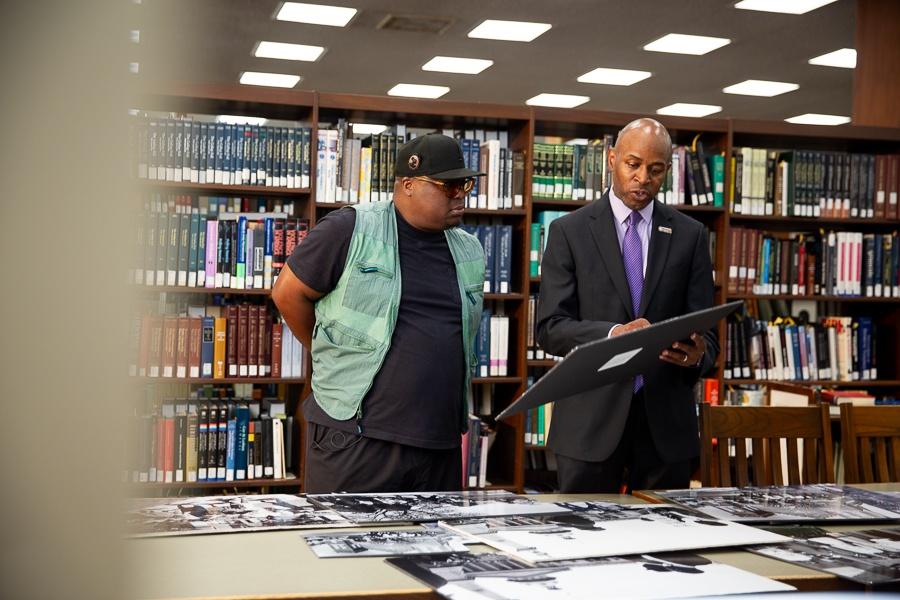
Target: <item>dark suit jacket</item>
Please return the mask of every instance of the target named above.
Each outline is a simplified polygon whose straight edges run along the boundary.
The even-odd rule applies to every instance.
[[[655,200],[644,287],[639,314],[634,316],[608,192],[597,201],[551,222],[543,259],[537,327],[537,342],[550,354],[563,356],[577,345],[606,337],[612,327],[642,316],[652,323],[712,306],[714,285],[706,229],[701,223]],[[644,393],[647,418],[657,451],[668,462],[687,460],[699,454],[698,430],[692,388],[700,375],[714,365],[720,347],[715,330],[705,332],[706,352],[699,368],[679,367],[659,360],[658,366],[644,374]],[[601,461],[609,457],[621,438],[629,410],[633,385],[630,379],[570,397],[554,406],[548,445],[558,454],[582,460]]]

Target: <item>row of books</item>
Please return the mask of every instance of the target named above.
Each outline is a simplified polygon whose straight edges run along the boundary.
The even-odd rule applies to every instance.
[[[136,219],[135,258],[132,280],[135,284],[151,286],[177,286],[191,288],[270,289],[294,248],[304,240],[310,226],[308,220],[291,218],[282,213],[220,213],[214,216],[205,216],[193,208],[188,212],[171,212],[168,205],[156,197]]]
[[[878,396],[861,389],[824,389],[812,388],[818,403],[825,404],[836,408],[841,404],[851,404],[855,406],[867,406],[896,405],[900,404],[900,399],[893,396]],[[723,404],[729,406],[743,406],[788,405],[779,403],[772,397],[766,403],[767,387],[756,384],[751,385],[731,386],[727,388],[723,397]],[[840,412],[832,412],[833,416]]]
[[[549,431],[552,418],[553,402],[526,410],[524,429],[524,442],[527,445],[538,446],[545,446],[549,438]],[[530,388],[536,381],[546,373],[549,369],[545,368],[529,368],[526,384]]]
[[[529,257],[529,273],[530,277],[539,277],[541,274],[541,265],[543,254],[546,244],[550,224],[556,219],[568,214],[569,211],[561,210],[545,210],[535,212],[531,223]]]
[[[602,138],[588,140],[586,144],[533,143],[533,156],[532,195],[538,199],[589,201],[599,198],[611,182],[611,173],[608,168],[607,154],[614,143],[613,135],[606,135]]]
[[[499,293],[503,294],[511,292],[512,269],[513,229],[511,225],[494,224],[490,225],[480,225],[462,224],[462,229],[477,237],[481,243],[485,256],[485,270],[484,293]]]
[[[507,376],[510,372],[509,365],[509,340],[510,318],[504,315],[495,314],[489,309],[484,309],[475,340],[475,349],[478,362],[476,376],[481,377]]]
[[[178,399],[162,403],[154,413],[134,417],[132,434],[137,447],[130,471],[131,482],[190,483],[212,481],[236,481],[256,479],[285,479],[292,465],[293,417],[284,416],[284,403],[266,401],[268,408],[261,412],[260,403],[241,399],[226,401],[201,401]]]
[[[879,297],[900,297],[900,240],[896,231],[891,233],[867,233],[847,231],[821,231],[817,233],[791,233],[779,234],[753,229],[735,227],[731,229],[728,262],[729,274],[727,288],[729,294],[753,293],[762,295],[787,294],[806,296],[829,295]]]
[[[197,212],[202,216],[216,216],[226,213],[269,213],[293,215],[295,211],[295,202],[288,198],[259,196],[255,197],[229,196],[214,196],[195,194],[163,194],[156,192],[150,192],[143,195],[143,208],[146,213],[152,205],[157,213],[161,210],[179,214]]]
[[[771,323],[751,318],[728,319],[724,358],[724,379],[748,379],[786,381],[809,381],[828,380],[839,381],[874,380],[878,378],[877,359],[876,328],[871,317],[827,316],[814,323],[801,323],[789,318],[779,318]]]
[[[526,360],[561,360],[562,357],[553,356],[548,353],[537,343],[536,334],[536,318],[539,296],[538,294],[533,293],[529,295],[527,310],[526,354]]]
[[[318,131],[316,181],[317,201],[328,203],[360,203],[389,200],[392,196],[394,181],[394,165],[399,148],[416,134],[406,132],[405,126],[395,126],[394,131],[371,135],[364,138],[354,137],[352,125],[340,119],[334,129],[323,129]],[[448,131],[443,132],[457,138],[461,147],[466,167],[487,174],[476,179],[475,185],[466,201],[466,208],[501,209],[521,208],[523,204],[524,170],[524,153],[514,152],[506,146],[507,132],[486,132],[479,130],[470,132]]]
[[[729,191],[731,212],[735,214],[839,218],[899,218],[897,196],[900,189],[900,155],[882,155],[794,150],[783,150],[743,147],[733,151],[730,165],[733,185]]]
[[[132,376],[156,378],[207,378],[211,380],[238,377],[258,377],[299,378],[305,375],[305,349],[282,320],[265,305],[241,303],[222,307],[208,306],[203,315],[196,314],[183,316],[147,314],[135,316],[132,338],[133,353],[129,371]]]
[[[673,145],[671,166],[656,197],[663,203],[673,205],[698,205],[723,206],[724,190],[724,155],[714,154],[708,156],[704,153],[702,144],[698,140],[694,146]]]
[[[137,159],[137,176],[143,179],[174,182],[292,188],[308,188],[310,184],[310,163],[311,127],[286,127],[217,123],[212,116],[198,115],[179,117],[157,117],[150,115],[137,117],[133,125],[133,137]]]
[[[484,488],[487,484],[487,464],[490,444],[495,434],[485,422],[475,415],[469,415],[467,432],[462,437],[462,482],[463,488]]]

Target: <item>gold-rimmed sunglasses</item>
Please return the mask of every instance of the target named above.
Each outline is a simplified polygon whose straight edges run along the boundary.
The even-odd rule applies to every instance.
[[[459,195],[460,193],[467,194],[473,189],[475,182],[475,178],[468,178],[445,181],[436,180],[426,176],[417,176],[412,178],[414,179],[428,182],[442,188],[448,198],[453,198]]]

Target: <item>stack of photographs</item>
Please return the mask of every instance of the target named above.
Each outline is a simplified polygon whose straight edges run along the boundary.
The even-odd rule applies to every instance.
[[[395,530],[305,534],[303,537],[311,550],[318,558],[390,556],[457,553],[469,551],[465,544],[464,538],[450,532],[439,529]]]
[[[353,527],[352,523],[333,512],[319,509],[300,496],[282,494],[250,495],[140,499],[134,500],[126,516],[126,530],[132,537],[148,537],[290,529],[341,527]]]
[[[661,599],[699,596],[773,592],[795,590],[792,586],[693,555],[638,556],[560,561],[534,565],[500,554],[452,554],[432,557],[406,557],[386,559],[388,563],[424,583],[446,598],[453,600],[490,600],[505,599],[528,600],[577,600],[651,598]]]
[[[475,518],[493,516],[568,513],[570,509],[550,503],[541,503],[504,491],[473,491],[469,492],[445,492],[435,493],[425,492],[384,494],[378,493],[343,494],[320,494],[307,496],[310,502],[323,509],[334,511],[353,523],[366,524],[416,523],[452,519]]]
[[[732,488],[705,488],[685,490],[672,490],[657,492],[660,497],[717,519],[746,523],[811,522],[869,522],[900,520],[900,497],[851,487],[828,484]]]
[[[776,528],[781,533],[791,536],[792,541],[774,546],[748,548],[753,552],[783,561],[826,572],[865,585],[895,584],[900,582],[900,528],[870,529],[861,531],[841,532],[828,532],[817,527],[806,526]]]
[[[530,562],[557,561],[562,560],[745,545],[786,541],[790,539],[774,533],[740,524],[709,518],[685,508],[668,505],[630,505],[596,502],[561,504],[572,511],[561,515],[496,517],[477,520],[461,520],[441,521],[440,526]]]

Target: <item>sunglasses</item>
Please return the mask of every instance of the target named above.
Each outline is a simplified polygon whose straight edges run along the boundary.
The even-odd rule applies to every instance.
[[[475,178],[469,178],[446,181],[441,181],[432,179],[426,176],[418,176],[412,178],[419,180],[428,182],[442,188],[448,198],[452,198],[458,196],[460,192],[467,194],[473,189],[475,182]]]

